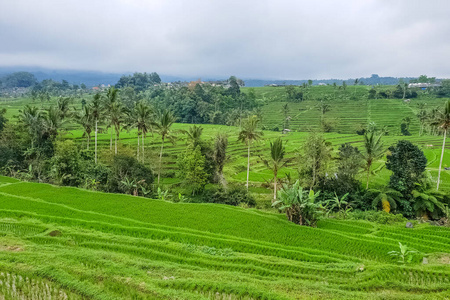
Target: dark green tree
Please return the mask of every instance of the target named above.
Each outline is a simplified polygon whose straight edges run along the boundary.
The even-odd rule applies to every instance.
[[[427,164],[427,160],[423,152],[417,146],[406,140],[402,140],[397,142],[395,145],[388,148],[389,152],[387,156],[386,168],[392,171],[393,173],[390,178],[389,185],[400,192],[404,195],[409,195],[423,176]]]
[[[201,152],[200,146],[199,145],[194,148],[191,145],[187,148],[185,153],[179,156],[177,164],[179,171],[179,177],[183,178],[183,182],[185,186],[189,187],[192,191],[192,195],[202,192],[205,186],[208,181],[208,174],[205,169],[205,156]]]

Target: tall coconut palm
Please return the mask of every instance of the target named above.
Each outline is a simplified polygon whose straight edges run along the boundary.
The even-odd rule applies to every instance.
[[[214,140],[213,159],[216,166],[216,177],[217,181],[221,183],[224,187],[227,184],[223,175],[223,171],[224,165],[227,159],[226,151],[228,144],[228,137],[226,134],[218,132]]]
[[[112,112],[115,102],[116,104],[119,100],[119,96],[118,94],[119,90],[113,87],[111,87],[107,92],[104,105],[105,110],[106,114],[108,117],[108,125],[111,129],[110,142],[110,150],[112,151],[113,130],[114,122],[113,124],[112,117]],[[117,108],[117,104],[116,107],[114,108]]]
[[[263,132],[257,129],[259,128],[257,128],[259,121],[259,119],[253,116],[254,117],[249,117],[244,123],[242,128],[240,132],[239,131],[238,141],[242,142],[246,144],[248,148],[248,155],[247,172],[247,176],[246,185],[248,191],[249,185],[249,181],[250,159],[250,152],[251,144],[255,141],[259,140],[263,135]]]
[[[443,142],[442,146],[440,162],[439,166],[437,184],[437,190],[439,190],[440,178],[444,152],[445,148],[445,144],[447,132],[450,127],[450,101],[449,99],[445,105],[445,106],[443,111],[438,112],[436,119],[433,121],[433,125],[437,126],[439,130],[443,131]]]
[[[132,128],[137,128],[137,159],[140,160],[140,156],[142,156],[141,160],[144,164],[145,158],[145,150],[144,143],[146,135],[151,129],[152,110],[150,106],[145,103],[141,101],[134,104],[136,105],[134,107],[130,112],[129,117],[129,126]],[[142,145],[140,145],[140,139],[142,139]],[[142,149],[139,148],[142,146]]]
[[[321,126],[325,125],[324,124],[324,122],[325,114],[331,110],[331,105],[328,104],[322,101],[317,105],[317,108],[320,112],[321,113],[321,117],[320,122],[321,120]]]
[[[358,86],[359,80],[357,77],[354,82],[355,89],[354,90],[354,97],[356,97],[356,96],[357,86],[356,88],[357,84]]]
[[[103,105],[101,101],[101,96],[98,92],[97,94],[95,94],[91,103],[92,115],[94,119],[95,127],[95,134],[94,149],[95,155],[94,153],[95,158],[95,162],[97,165],[98,159],[98,150],[97,143],[98,129],[98,125],[100,118],[103,113]]]
[[[367,131],[364,135],[364,148],[362,154],[365,161],[367,173],[367,178],[366,189],[368,189],[371,169],[373,163],[384,155],[384,148],[383,144],[381,140],[383,133],[381,133],[377,136],[375,136],[375,131],[371,130],[368,134]]]
[[[156,120],[157,121],[152,123],[156,129],[156,130],[161,137],[162,142],[161,145],[159,162],[158,179],[158,184],[159,186],[162,166],[162,156],[164,147],[164,143],[166,139],[170,139],[170,140],[174,141],[174,138],[171,133],[171,127],[176,120],[176,118],[173,113],[169,110],[163,110],[165,111],[161,111],[156,119]]]
[[[109,116],[111,124],[114,128],[115,134],[115,150],[114,152],[116,156],[118,153],[118,141],[120,137],[120,132],[122,128],[122,126],[125,121],[127,111],[126,109],[120,101],[115,101],[111,106],[109,112]]]
[[[278,175],[278,171],[293,159],[287,159],[284,157],[286,152],[285,151],[285,147],[282,142],[281,138],[277,138],[273,143],[270,143],[270,152],[271,150],[270,160],[262,159],[265,165],[272,170],[274,177],[274,189],[273,202],[276,201],[277,195],[277,184],[278,180],[277,175]]]
[[[421,136],[422,135],[424,130],[424,126],[428,117],[427,111],[425,109],[421,109],[416,115],[419,120],[420,124],[420,129],[419,136]]]
[[[95,120],[93,114],[92,106],[90,105],[85,105],[82,110],[74,115],[74,118],[75,122],[82,126],[84,131],[83,136],[87,138],[87,150],[89,150],[91,135],[93,129],[95,125]]]

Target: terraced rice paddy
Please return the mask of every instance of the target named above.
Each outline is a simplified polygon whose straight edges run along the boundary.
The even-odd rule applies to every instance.
[[[320,113],[316,108],[320,97],[328,98],[332,110],[326,113],[326,118],[335,120],[338,132],[326,133],[325,138],[332,143],[335,150],[343,143],[350,143],[361,148],[363,137],[355,133],[357,127],[361,125],[365,126],[370,122],[375,122],[378,127],[387,126],[390,133],[383,139],[386,148],[401,139],[406,139],[420,145],[428,159],[428,169],[436,179],[440,155],[440,149],[442,141],[440,136],[419,135],[419,123],[415,115],[418,109],[417,104],[425,102],[428,109],[442,105],[446,99],[421,98],[411,100],[411,104],[404,104],[401,100],[393,99],[352,100],[347,98],[353,95],[354,87],[348,87],[346,91],[336,90],[336,100],[334,100],[334,87],[311,87],[310,98],[315,100],[307,100],[300,103],[289,103],[291,122],[290,128],[301,131],[283,135],[279,132],[264,131],[264,139],[253,145],[252,150],[250,179],[252,192],[257,193],[259,199],[270,199],[270,190],[261,186],[270,181],[273,175],[264,165],[259,156],[268,156],[269,142],[280,136],[287,141],[287,156],[297,156],[310,129],[318,129],[320,122]],[[225,166],[225,176],[228,182],[245,182],[246,178],[247,149],[244,144],[237,142],[239,127],[214,125],[200,125],[204,128],[203,135],[204,140],[212,140],[216,132],[224,132],[229,135],[228,160]],[[280,109],[285,102],[285,89],[278,87],[265,87],[261,88],[253,88],[258,99],[270,99],[263,108],[262,124],[268,128],[282,127],[283,114]],[[166,143],[163,158],[163,182],[169,190],[181,181],[176,176],[176,166],[177,156],[185,149],[186,139],[181,133],[177,133],[178,138],[175,144]],[[146,162],[157,171],[161,141],[158,134],[148,136],[146,143]],[[120,152],[134,155],[137,143],[135,131],[128,132],[122,131],[120,138]],[[390,172],[384,166],[385,157],[374,165],[371,186],[384,184],[389,180]],[[109,150],[110,132],[99,133],[100,160],[107,162],[112,157]],[[0,101],[0,106],[8,109],[7,116],[11,118],[31,99]],[[86,147],[86,141],[82,136],[83,132],[73,125],[69,125],[62,138],[75,139],[82,147]],[[407,137],[399,135],[401,120],[405,117],[411,117],[410,129],[412,136]],[[445,190],[450,190],[450,171],[443,171],[441,187]],[[279,173],[283,176],[288,172],[295,178],[297,174],[297,164],[293,163]],[[450,167],[450,143],[446,144],[443,167]],[[368,86],[357,86],[357,96],[367,96]],[[175,132],[189,128],[190,124],[175,124],[173,128]],[[361,174],[362,182],[365,175]]]
[[[1,176],[0,184],[0,293],[5,299],[281,299],[329,298],[334,299],[448,299],[450,280],[449,258],[450,230],[423,224],[407,230],[403,224],[386,226],[362,221],[341,221],[329,219],[320,222],[318,228],[301,227],[288,222],[283,215],[220,205],[173,203],[123,195],[106,194],[43,184],[19,182]],[[398,264],[387,255],[388,251],[397,250],[399,241],[428,255],[429,264],[422,265],[420,256],[411,264]]]

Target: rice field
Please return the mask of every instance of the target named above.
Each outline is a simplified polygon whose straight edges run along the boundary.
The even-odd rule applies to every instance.
[[[176,203],[117,194],[108,194],[73,188],[26,182],[0,176],[0,299],[356,299],[450,299],[450,229],[417,223],[413,229],[406,229],[404,223],[385,225],[363,221],[327,219],[320,221],[317,228],[301,227],[287,221],[284,215],[269,211],[211,204]],[[383,138],[386,148],[401,139],[411,140],[423,150],[428,160],[428,169],[436,179],[442,140],[440,136],[418,136],[419,124],[415,118],[416,102],[425,101],[429,107],[440,106],[444,99],[417,99],[408,105],[397,99],[348,101],[344,96],[352,96],[354,87],[348,87],[346,92],[339,91],[326,117],[335,120],[336,132],[323,134],[336,151],[342,143],[350,143],[361,148],[363,137],[354,133],[357,126],[374,122],[379,126],[388,126],[390,134]],[[334,96],[332,87],[312,88],[310,99],[300,103],[288,103],[292,113],[291,128],[296,131],[285,134],[264,129],[264,138],[253,145],[250,174],[251,192],[258,198],[258,208],[270,205],[271,190],[265,186],[273,177],[258,156],[269,156],[269,142],[280,136],[286,143],[287,157],[297,157],[310,129],[319,128],[320,116],[316,108],[320,95]],[[226,181],[244,184],[246,177],[247,147],[237,141],[239,127],[216,125],[203,125],[203,140],[212,140],[217,131],[229,134],[228,159],[224,169]],[[262,123],[266,128],[281,127],[284,89],[264,87],[254,89],[258,98],[268,100],[263,109]],[[176,189],[180,181],[176,176],[176,158],[186,147],[186,138],[179,132],[176,144],[166,143],[163,158],[163,188]],[[147,136],[146,163],[156,170],[161,140],[157,134]],[[398,263],[387,254],[399,248],[399,241],[420,252],[409,264]],[[119,153],[135,154],[137,144],[135,131],[122,131],[120,137]],[[391,172],[384,167],[385,157],[374,164],[370,186],[386,184]],[[110,131],[99,134],[100,160],[106,163],[110,160]],[[0,107],[8,107],[7,117],[15,116],[30,99],[0,101]],[[69,125],[59,139],[74,139],[82,148],[87,146],[79,128]],[[406,116],[411,117],[410,136],[399,136],[400,122]],[[297,163],[293,162],[279,172],[283,176],[287,173],[297,177]],[[450,171],[443,171],[441,188],[450,191]],[[446,144],[443,167],[450,166],[450,143]],[[191,125],[178,123],[173,126],[175,133]],[[357,86],[356,95],[367,94],[367,87]]]
[[[449,258],[450,229],[420,224],[409,230],[402,223],[395,225],[382,225],[363,221],[327,219],[320,222],[317,228],[302,227],[289,222],[280,214],[214,204],[174,203],[124,195],[93,192],[80,189],[17,181],[6,177],[0,177],[0,294],[3,299],[329,299],[448,299],[450,280]],[[399,264],[386,253],[398,249],[398,241],[421,252],[410,264]],[[422,255],[427,255],[428,264],[422,264]]]

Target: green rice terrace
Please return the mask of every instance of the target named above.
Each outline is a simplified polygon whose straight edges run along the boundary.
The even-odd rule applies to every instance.
[[[450,142],[441,151],[443,136],[433,123],[449,99],[434,96],[425,91],[409,101],[388,98],[368,99],[369,86],[348,86],[347,90],[331,86],[303,87],[302,101],[290,101],[282,87],[241,88],[242,94],[231,96],[222,87],[201,90],[196,85],[194,90],[186,89],[142,92],[113,126],[112,113],[102,108],[103,118],[99,123],[98,158],[94,163],[93,118],[89,119],[91,142],[86,139],[86,126],[80,125],[84,107],[90,109],[95,99],[93,93],[74,97],[63,122],[62,111],[56,110],[62,98],[54,96],[40,102],[27,97],[0,99],[0,148],[0,175],[0,197],[0,299],[338,299],[450,299],[450,168]],[[195,168],[206,169],[207,164],[199,146],[190,148],[194,139],[188,135],[195,128],[188,117],[169,125],[173,140],[165,139],[154,120],[164,114],[148,114],[146,121],[154,127],[145,134],[126,122],[139,104],[149,110],[157,108],[168,113],[180,108],[171,102],[176,97],[201,101],[198,95],[234,103],[223,107],[232,123],[216,113],[213,102],[204,105],[219,121],[203,120],[197,143],[212,151],[220,134],[226,134],[227,144],[222,173],[225,183],[210,176],[201,182],[201,191],[196,194],[179,170],[190,152],[200,155]],[[317,224],[309,216],[278,206],[274,194],[279,181],[277,199],[311,173],[301,173],[313,132],[322,138],[326,154],[319,158],[327,161],[320,168],[323,183],[333,177],[342,165],[341,144],[357,150],[347,162],[354,172],[350,179],[350,191],[320,190],[325,185],[304,185],[296,197],[309,197],[309,205],[321,194],[320,203],[316,202]],[[393,170],[388,165],[396,150],[389,146],[398,145],[404,140],[423,164],[410,190],[402,189],[409,182],[392,185]],[[254,199],[254,203],[244,202],[228,205],[207,202],[208,192],[225,193],[228,187]],[[382,143],[367,172],[363,163],[351,164],[362,157],[369,135],[379,134]],[[266,161],[277,140],[285,153],[285,164],[280,164],[276,180]],[[254,129],[262,136],[249,144],[243,142],[242,133],[253,119],[260,121]],[[232,117],[242,99],[255,104],[247,110],[240,109],[248,123]],[[125,176],[112,180],[128,167],[143,170],[135,182]],[[121,156],[134,166],[117,167],[115,158]],[[98,95],[99,105],[106,106],[109,89]],[[150,182],[138,190],[142,175]],[[123,109],[124,96],[113,104]],[[23,117],[26,104],[29,110],[28,121]],[[249,158],[249,183],[247,191],[247,162]],[[116,130],[118,155],[114,154]],[[437,181],[442,152],[442,170]],[[429,119],[419,118],[422,111]]]
[[[222,205],[173,203],[132,196],[92,192],[80,189],[17,181],[6,177],[0,177],[0,257],[1,294],[3,299],[303,299],[448,299],[450,282],[449,255],[450,229],[422,224],[406,229],[403,222],[395,225],[383,225],[364,221],[327,219],[319,222],[317,228],[296,225],[287,221],[284,215]],[[423,253],[408,264],[397,263],[387,253],[398,249],[398,241]],[[428,264],[422,264],[422,255],[427,256]]]

